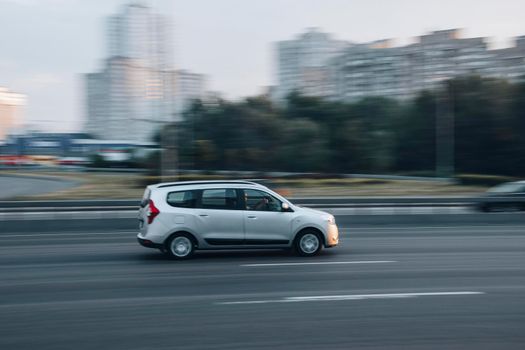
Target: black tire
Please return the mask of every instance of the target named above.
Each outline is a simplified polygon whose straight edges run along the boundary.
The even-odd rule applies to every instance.
[[[169,257],[173,259],[180,260],[188,259],[192,257],[195,251],[196,245],[194,240],[192,236],[188,234],[184,233],[180,233],[174,235],[170,237],[166,244],[166,252]]]
[[[297,255],[305,257],[309,257],[317,255],[322,249],[323,245],[323,241],[318,231],[312,230],[304,230],[297,235],[294,241],[294,250]]]

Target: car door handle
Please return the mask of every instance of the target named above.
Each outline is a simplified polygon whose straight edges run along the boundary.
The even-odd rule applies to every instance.
[[[251,216],[247,216],[247,218],[252,219],[256,219],[257,217],[258,216],[249,215]]]
[[[209,217],[209,215],[207,214],[199,214],[200,217]]]

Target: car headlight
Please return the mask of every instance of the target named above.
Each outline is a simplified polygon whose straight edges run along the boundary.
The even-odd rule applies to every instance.
[[[329,216],[327,219],[328,223],[334,225],[335,225],[335,217],[333,216]]]

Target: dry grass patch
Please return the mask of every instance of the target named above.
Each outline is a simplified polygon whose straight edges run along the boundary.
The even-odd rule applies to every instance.
[[[462,196],[475,195],[486,190],[485,186],[468,186],[458,185],[441,182],[406,180],[395,180],[352,178],[343,178],[341,179],[274,179],[270,181],[286,196],[304,197],[315,196],[424,196],[431,195],[454,196]],[[40,176],[75,181],[79,183],[77,187],[52,193],[33,196],[20,197],[16,199],[44,200],[65,199],[136,199],[141,198],[145,185],[159,182],[159,178],[130,173],[99,173],[77,172],[27,172],[23,173],[17,172],[3,172],[23,176]],[[198,180],[214,180],[221,179],[221,176],[211,175],[199,175]],[[188,180],[197,179],[190,176],[184,176],[180,180]]]

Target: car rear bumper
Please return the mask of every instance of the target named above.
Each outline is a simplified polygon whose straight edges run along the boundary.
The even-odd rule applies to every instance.
[[[145,247],[159,249],[163,248],[165,246],[162,244],[153,242],[149,240],[138,237],[137,238],[139,244]]]

